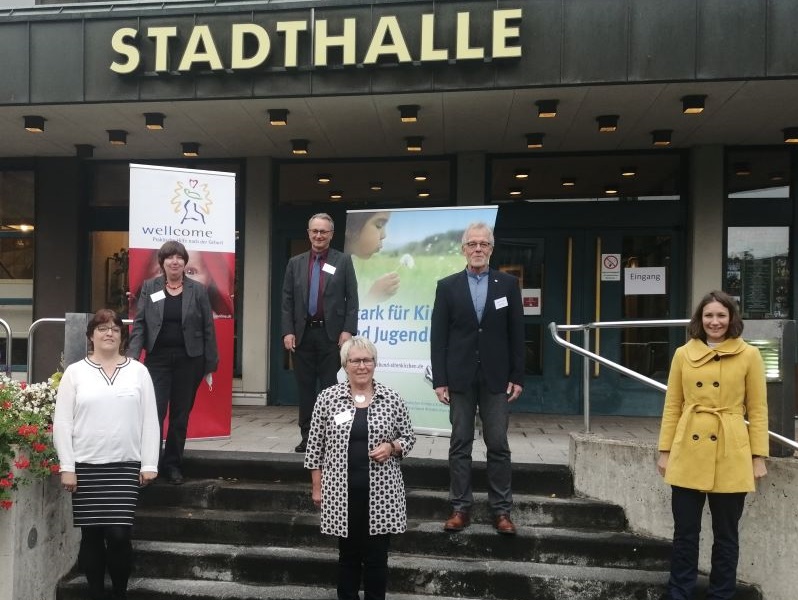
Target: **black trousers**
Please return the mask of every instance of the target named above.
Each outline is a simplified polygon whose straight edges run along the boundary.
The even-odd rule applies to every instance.
[[[348,507],[348,537],[339,537],[339,550],[337,600],[358,600],[362,580],[365,600],[385,600],[387,585],[388,568],[387,564],[390,539],[390,534],[369,535],[368,489],[350,489]]]
[[[93,600],[106,598],[104,591],[104,579],[107,568],[112,583],[114,598],[124,598],[126,593],[128,581],[131,572],[132,560],[132,549],[131,536],[132,526],[88,526],[80,528],[82,533],[78,559],[78,565],[81,571],[86,577],[89,588],[89,597]]]
[[[155,348],[152,353],[147,355],[145,362],[152,379],[156,397],[161,434],[163,440],[164,420],[169,412],[169,426],[166,436],[166,442],[159,463],[159,472],[181,467],[189,417],[195,400],[196,393],[204,375],[204,356],[188,357],[182,348],[169,348],[161,349]]]
[[[731,600],[735,594],[739,553],[738,524],[743,512],[745,493],[706,493],[691,489],[672,486],[672,509],[674,521],[674,535],[670,578],[668,584],[668,597],[672,600],[692,600],[698,572],[699,544],[703,507],[708,497],[712,520],[713,540],[709,585],[706,600]]]
[[[294,371],[297,383],[299,400],[299,410],[298,423],[300,428],[302,440],[306,442],[309,433],[313,409],[315,405],[316,397],[320,391],[337,383],[337,373],[341,366],[339,348],[336,340],[331,342],[324,327],[307,327],[304,332],[301,343],[296,348],[293,359]]]

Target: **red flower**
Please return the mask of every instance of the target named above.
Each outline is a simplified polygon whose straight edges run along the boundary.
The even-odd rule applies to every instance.
[[[54,474],[59,473],[60,469],[60,465],[56,464],[52,464],[51,466],[50,464],[50,470],[52,474]]]
[[[9,510],[13,505],[13,501],[7,500],[4,500],[0,501],[0,507],[5,510]]]
[[[10,488],[12,485],[12,481],[6,478],[2,479],[0,479],[0,488]]]
[[[40,453],[46,450],[47,446],[46,445],[42,443],[37,442],[32,444],[32,449],[36,452]]]
[[[25,390],[27,386],[27,383],[23,381],[18,385],[20,385],[20,389]]]
[[[8,479],[13,481],[14,477],[14,473],[13,472],[9,472],[7,475],[7,477]]]
[[[3,406],[4,409],[11,409],[12,407],[12,403],[9,401],[5,401],[2,406]]]
[[[38,426],[34,425],[21,425],[17,431],[18,434],[25,437],[33,437],[38,434]]]
[[[13,461],[16,468],[20,469],[24,469],[30,466],[30,462],[26,457],[22,456],[20,456],[17,460]]]

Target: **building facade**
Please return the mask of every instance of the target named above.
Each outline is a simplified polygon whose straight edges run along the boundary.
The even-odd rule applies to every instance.
[[[232,171],[237,174],[236,403],[293,404],[293,378],[279,336],[280,285],[287,258],[306,247],[305,220],[316,211],[330,212],[340,226],[332,245],[342,247],[346,209],[499,204],[493,265],[518,274],[523,288],[540,290],[540,314],[526,317],[527,382],[517,410],[576,414],[582,409],[580,361],[551,342],[547,324],[685,317],[707,289],[724,288],[739,297],[746,319],[795,317],[794,189],[798,116],[797,6],[791,0],[543,0],[444,2],[398,0],[391,2],[357,1],[82,2],[0,8],[0,145],[0,313],[15,333],[11,363],[24,370],[30,322],[110,305],[125,310],[129,162]],[[600,353],[654,378],[665,379],[672,350],[683,341],[683,332],[667,328],[604,331],[593,343]],[[594,410],[610,414],[659,414],[661,397],[605,369],[594,368],[591,383]],[[58,363],[60,330],[43,324],[33,337],[34,379],[48,375]],[[636,290],[625,280],[628,272],[661,274],[660,285]]]

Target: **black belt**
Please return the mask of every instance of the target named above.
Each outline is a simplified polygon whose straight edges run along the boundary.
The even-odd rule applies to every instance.
[[[320,328],[324,327],[324,320],[320,320],[308,319],[307,322],[307,327],[312,328]]]

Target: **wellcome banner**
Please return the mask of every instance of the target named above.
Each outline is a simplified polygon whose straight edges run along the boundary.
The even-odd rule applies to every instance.
[[[188,437],[192,439],[229,436],[231,425],[233,351],[233,293],[235,261],[235,175],[231,173],[130,164],[130,222],[129,255],[130,319],[135,316],[138,293],[144,281],[160,274],[156,252],[165,241],[174,240],[181,242],[188,250],[189,260],[185,267],[185,275],[207,286],[213,312],[219,356],[219,365],[210,388],[204,380],[200,386],[189,422]]]
[[[444,208],[348,211],[347,216],[344,251],[352,255],[357,278],[360,306],[358,334],[371,340],[378,348],[378,365],[375,375],[377,380],[399,392],[407,403],[415,429],[420,433],[435,434],[448,434],[450,427],[447,407],[438,402],[432,387],[429,341],[430,319],[438,280],[465,268],[466,262],[461,250],[462,235],[468,224],[482,222],[494,227],[497,207]]]

